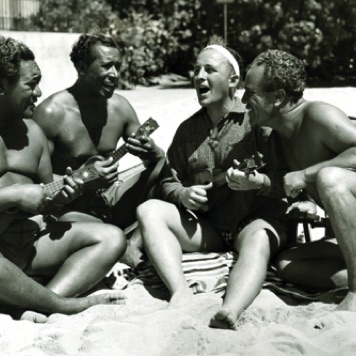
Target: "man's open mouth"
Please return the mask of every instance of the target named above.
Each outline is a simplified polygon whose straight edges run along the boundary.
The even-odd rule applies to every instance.
[[[199,93],[201,94],[205,94],[209,92],[209,88],[205,87],[201,87],[200,89],[199,87]]]

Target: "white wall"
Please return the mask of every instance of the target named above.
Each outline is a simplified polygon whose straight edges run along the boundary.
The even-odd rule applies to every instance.
[[[75,81],[77,77],[77,73],[69,57],[73,43],[78,39],[80,34],[66,33],[27,32],[9,31],[0,31],[1,36],[10,37],[21,41],[31,48],[35,55],[38,64],[42,73],[42,79],[40,85],[42,92],[42,97],[38,100],[41,101],[53,93],[71,86]]]

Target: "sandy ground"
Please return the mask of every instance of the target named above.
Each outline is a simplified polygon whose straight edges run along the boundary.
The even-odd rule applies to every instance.
[[[57,314],[51,315],[47,324],[35,324],[25,321],[15,321],[5,315],[0,315],[0,355],[36,356],[53,355],[88,355],[92,356],[131,355],[159,356],[182,355],[232,355],[255,356],[303,355],[316,356],[334,355],[353,356],[356,352],[356,313],[346,312],[332,312],[336,305],[328,303],[314,302],[308,304],[290,305],[269,290],[263,290],[243,315],[237,331],[211,329],[207,322],[221,304],[221,298],[213,294],[203,294],[196,297],[193,305],[178,309],[169,309],[166,301],[153,297],[142,286],[136,285],[123,290],[127,297],[127,304],[123,306],[95,306],[84,312],[71,316]],[[158,145],[167,148],[179,123],[199,108],[193,89],[166,89],[156,88],[138,88],[132,91],[121,92],[134,106],[142,122],[151,116],[157,120],[161,127],[154,135]],[[347,114],[356,116],[356,89],[352,88],[306,90],[306,97],[330,102],[339,105]],[[129,166],[136,162],[127,156],[124,165]]]

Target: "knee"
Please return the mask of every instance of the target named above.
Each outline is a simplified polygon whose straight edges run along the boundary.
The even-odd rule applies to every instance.
[[[124,253],[127,247],[127,240],[125,235],[123,231],[119,228],[115,226],[107,224],[101,224],[100,231],[96,236],[99,240],[99,243],[106,256],[111,256],[114,260],[118,260]]]
[[[268,261],[271,253],[270,249],[269,237],[265,229],[259,229],[250,234],[242,236],[241,243],[239,244],[237,249],[240,255],[246,253],[246,256],[254,255],[260,259],[265,259]]]
[[[348,189],[345,183],[344,170],[337,167],[327,167],[320,170],[316,178],[316,182],[318,191],[321,197],[328,197],[331,193],[335,197],[343,194]]]
[[[165,202],[155,199],[151,199],[147,201],[138,206],[136,213],[137,217],[137,220],[141,223],[143,223],[147,221],[150,221],[156,217],[160,214],[162,214],[163,209],[163,203]]]

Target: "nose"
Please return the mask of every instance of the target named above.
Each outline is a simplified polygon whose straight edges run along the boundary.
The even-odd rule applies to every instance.
[[[41,97],[42,96],[42,92],[39,86],[40,85],[36,85],[35,89],[34,90],[33,95],[37,97]]]
[[[112,78],[118,78],[118,72],[117,68],[114,65],[110,68],[109,75]]]
[[[195,78],[198,80],[204,80],[206,77],[206,72],[204,67],[200,67],[199,70],[196,71]]]

